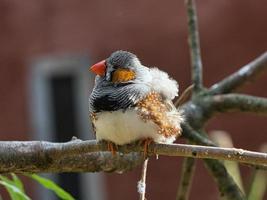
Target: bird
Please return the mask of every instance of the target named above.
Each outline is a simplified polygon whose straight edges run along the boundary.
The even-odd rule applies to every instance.
[[[107,58],[91,66],[90,70],[96,74],[94,87],[89,98],[89,111],[93,128],[98,142],[103,140],[108,142],[108,149],[114,153],[115,149],[113,145],[123,145],[138,141],[144,141],[144,152],[146,153],[148,149],[148,145],[152,142],[170,144],[174,142],[177,137],[181,135],[181,124],[184,120],[182,112],[174,106],[172,101],[178,94],[178,83],[165,72],[155,67],[150,67],[144,66],[136,55],[130,52],[122,50],[119,50],[114,52]]]

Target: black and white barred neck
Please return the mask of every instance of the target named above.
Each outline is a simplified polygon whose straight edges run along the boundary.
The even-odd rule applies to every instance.
[[[89,99],[89,111],[94,113],[102,111],[113,111],[120,110],[120,109],[124,110],[131,107],[134,107],[138,102],[140,100],[145,96],[145,94],[149,92],[149,88],[141,85],[130,84],[126,85],[107,85],[103,86],[100,82],[94,89]]]
[[[158,92],[164,99],[168,100],[172,100],[176,96],[178,96],[178,85],[176,81],[170,78],[169,78],[168,74],[156,68],[148,68],[142,65],[137,57],[133,54],[129,52],[125,51],[115,51],[110,57],[106,59],[106,67],[107,65],[105,76],[96,76],[95,86],[89,99],[89,109],[90,113],[95,113],[103,111],[114,111],[122,109],[124,110],[128,108],[133,107],[142,99],[148,94],[153,91]],[[127,68],[133,70],[136,75],[135,79],[128,82],[120,83],[112,83],[111,78],[113,71],[120,67]]]

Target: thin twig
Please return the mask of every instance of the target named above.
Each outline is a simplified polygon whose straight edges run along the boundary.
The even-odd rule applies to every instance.
[[[187,87],[179,97],[175,103],[174,104],[176,108],[180,107],[180,106],[190,99],[191,95],[192,95],[192,91],[194,87],[194,85],[189,85],[191,86]]]
[[[180,182],[178,188],[176,199],[177,200],[187,200],[189,196],[191,185],[195,169],[195,159],[193,158],[184,158],[183,162],[181,175]]]
[[[189,30],[188,36],[188,40],[190,49],[192,78],[193,84],[195,85],[194,90],[195,92],[199,92],[202,88],[202,64],[200,47],[199,36],[197,21],[197,14],[196,9],[195,0],[186,0],[187,13],[188,19],[188,32]]]
[[[265,70],[267,70],[267,51],[260,56],[243,67],[236,72],[227,77],[218,83],[214,84],[210,89],[209,93],[212,94],[219,94],[228,93],[239,88],[249,81],[253,80],[255,77]]]
[[[267,165],[267,155],[266,153],[262,153],[233,148],[229,148],[211,147],[195,145],[181,144],[156,144],[151,146],[152,149],[149,148],[149,150],[154,152],[154,153],[159,155],[174,156],[183,156],[187,157],[212,159],[223,160],[230,160],[239,162],[244,163],[264,165]]]
[[[138,183],[138,190],[140,197],[139,195],[139,200],[145,200],[146,198],[145,199],[146,187],[146,178],[147,170],[148,162],[149,158],[148,158],[144,161],[142,169],[141,178],[139,182]]]

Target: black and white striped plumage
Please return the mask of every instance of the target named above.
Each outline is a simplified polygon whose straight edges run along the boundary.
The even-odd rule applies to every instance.
[[[103,74],[96,76],[95,86],[89,99],[89,110],[92,117],[92,122],[95,128],[96,136],[97,140],[107,140],[119,145],[127,144],[136,140],[150,138],[156,142],[172,143],[180,133],[180,124],[183,120],[181,115],[173,105],[171,101],[174,97],[178,95],[178,84],[165,73],[156,68],[148,68],[142,65],[136,56],[130,52],[122,51],[115,51],[110,57],[105,60],[105,70]],[[126,73],[131,73],[132,77]]]

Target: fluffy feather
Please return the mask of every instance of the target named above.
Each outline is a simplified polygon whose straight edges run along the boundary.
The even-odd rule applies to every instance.
[[[150,73],[152,77],[151,84],[151,88],[155,91],[159,93],[166,99],[171,100],[178,96],[178,83],[173,79],[169,77],[167,73],[162,71],[157,68],[151,68],[150,71]]]

